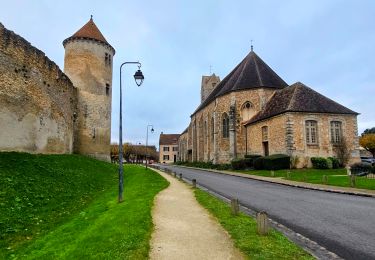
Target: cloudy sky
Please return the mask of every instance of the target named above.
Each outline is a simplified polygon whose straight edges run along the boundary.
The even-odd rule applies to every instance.
[[[187,127],[191,114],[200,102],[200,90],[201,76],[210,74],[210,67],[222,79],[246,56],[253,40],[255,52],[289,84],[300,81],[332,99],[362,114],[358,117],[359,133],[367,128],[375,126],[374,92],[375,88],[375,1],[371,0],[273,0],[237,0],[180,0],[94,1],[2,0],[0,11],[0,22],[26,39],[52,59],[63,69],[64,49],[61,41],[70,36],[87,22],[92,14],[98,27],[117,52],[114,58],[112,122],[112,142],[118,139],[118,106],[119,65],[125,61],[140,61],[146,80],[139,89],[131,78],[137,67],[126,67],[124,71],[124,139],[133,143],[140,142],[144,144],[147,124],[154,124],[155,133],[150,136],[149,143],[157,145],[160,132],[169,133],[180,133]]]

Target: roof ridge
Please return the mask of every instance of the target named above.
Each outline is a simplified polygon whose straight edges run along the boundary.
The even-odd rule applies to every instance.
[[[252,57],[254,61],[255,67],[257,74],[258,79],[259,81],[259,85],[262,86],[263,86],[263,82],[260,74],[258,64],[256,59],[254,58],[258,55],[255,54],[255,52],[251,51],[251,53],[254,53],[254,55],[252,55]]]
[[[297,89],[298,85],[294,86],[289,86],[289,88],[295,88],[291,91],[293,91],[293,93],[291,98],[287,107],[287,112],[289,109],[290,111],[293,106],[291,105],[294,104],[296,96]]]

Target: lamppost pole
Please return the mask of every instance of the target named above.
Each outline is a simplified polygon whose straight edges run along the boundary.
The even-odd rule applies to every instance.
[[[134,74],[134,78],[136,82],[137,85],[140,86],[144,80],[144,76],[140,70],[141,64],[140,62],[125,62],[121,64],[120,69],[120,101],[119,122],[119,185],[118,202],[122,202],[123,200],[123,152],[122,131],[122,67],[127,64],[134,64],[138,65],[138,71]]]
[[[151,131],[153,134],[154,130],[153,125],[147,125],[146,140],[146,170],[148,167],[148,137],[149,127],[151,127]]]

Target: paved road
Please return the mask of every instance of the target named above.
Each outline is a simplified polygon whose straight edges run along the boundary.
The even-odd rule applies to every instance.
[[[267,211],[271,218],[325,247],[345,259],[375,259],[375,199],[373,198],[302,189],[232,176],[172,166],[161,165],[161,167],[169,168],[178,173],[182,173],[185,179],[196,179],[198,183],[229,198],[237,197],[241,204],[258,211],[263,210]]]

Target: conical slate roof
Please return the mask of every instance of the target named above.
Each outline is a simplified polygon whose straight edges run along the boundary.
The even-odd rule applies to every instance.
[[[351,114],[358,115],[358,113],[351,110],[326,97],[310,88],[300,82],[298,82],[290,86],[275,92],[268,103],[266,104],[265,108],[248,121],[243,124],[246,125],[254,123],[286,112],[296,112],[319,113],[342,114]]]
[[[65,40],[64,39],[63,45],[70,40],[77,39],[89,39],[101,42],[109,46],[113,49],[113,48],[107,41],[94,22],[92,16],[89,21],[81,28],[75,33],[70,37]]]
[[[281,89],[289,85],[275,73],[253,50],[224,78],[201,105],[197,109],[194,113],[198,112],[199,110],[203,108],[211,102],[216,98],[223,95],[233,91],[237,91],[241,90],[258,88],[262,87],[269,88]]]

